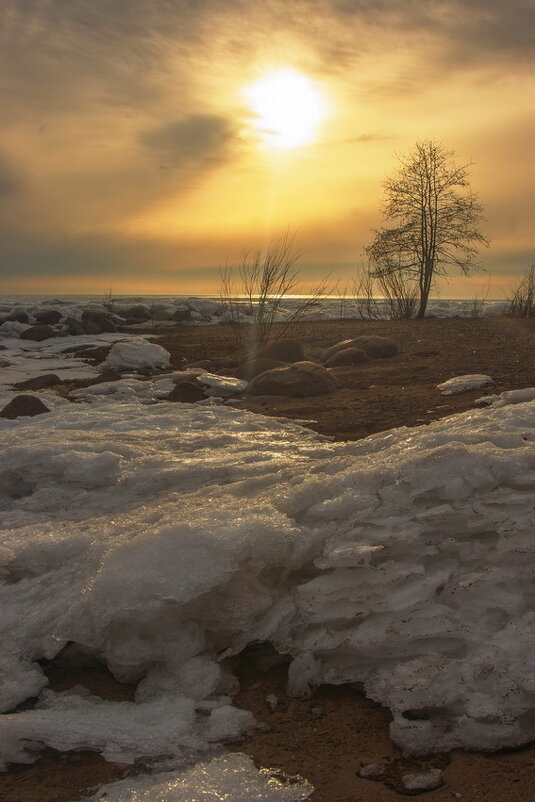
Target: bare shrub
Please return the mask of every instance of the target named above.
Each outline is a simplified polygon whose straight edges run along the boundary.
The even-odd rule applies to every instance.
[[[306,294],[299,295],[299,278],[295,264],[301,253],[294,246],[295,236],[287,233],[278,240],[270,244],[264,249],[253,250],[249,248],[244,250],[238,263],[224,266],[221,271],[220,299],[224,309],[224,320],[233,326],[238,346],[246,345],[249,350],[255,350],[265,343],[287,336],[293,324],[302,319],[328,290],[328,277],[322,281]],[[284,319],[274,326],[289,296],[299,296],[292,299],[292,308]],[[236,273],[239,280],[238,291],[235,284]],[[243,320],[246,314],[249,324]]]
[[[369,267],[361,269],[356,281],[355,293],[358,299],[358,309],[360,316],[364,319],[409,319],[415,316],[418,300],[418,291],[416,283],[412,277],[401,271],[386,271],[373,270]]]
[[[476,293],[471,300],[468,310],[468,317],[473,318],[478,318],[483,317],[485,305],[489,294],[490,286],[490,277],[485,288],[481,293]]]
[[[535,263],[525,273],[513,291],[512,297],[508,299],[509,305],[509,311],[512,316],[522,318],[531,317],[535,315]]]

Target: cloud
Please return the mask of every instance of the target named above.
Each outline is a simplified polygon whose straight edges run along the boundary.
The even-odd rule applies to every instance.
[[[0,151],[0,200],[10,198],[14,195],[19,193],[24,184],[21,174],[17,172],[4,155]]]
[[[141,142],[149,152],[163,162],[162,166],[181,171],[202,170],[215,166],[228,159],[231,146],[236,142],[237,132],[230,120],[222,116],[207,114],[197,114],[175,121],[168,122],[161,126],[145,132],[140,137]]]

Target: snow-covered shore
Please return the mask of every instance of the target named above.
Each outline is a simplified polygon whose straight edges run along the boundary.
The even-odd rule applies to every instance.
[[[527,743],[535,738],[533,694],[535,614],[532,519],[535,472],[535,403],[531,389],[487,397],[488,409],[468,412],[415,429],[399,428],[352,443],[334,443],[300,426],[228,407],[168,403],[171,374],[142,381],[127,372],[123,379],[78,391],[76,405],[47,390],[38,394],[52,411],[32,418],[0,419],[0,568],[2,608],[0,763],[31,762],[45,745],[60,750],[91,749],[118,763],[141,762],[157,771],[150,778],[106,788],[109,800],[183,800],[200,779],[214,795],[232,788],[232,799],[295,800],[309,796],[309,786],[286,786],[255,770],[245,757],[217,758],[221,745],[256,725],[251,714],[233,705],[236,682],[224,660],[253,643],[265,640],[290,657],[289,694],[305,695],[322,683],[362,683],[368,696],[392,710],[391,737],[411,754],[461,747],[491,749]],[[1,340],[0,405],[14,396],[13,381],[53,371],[63,377],[90,376],[98,372],[84,361],[80,348],[117,344],[109,365],[163,367],[162,350],[134,332],[57,333],[39,342],[11,335]],[[38,661],[58,655],[66,647],[103,659],[118,680],[138,683],[134,702],[109,702],[79,687],[60,693],[50,690]],[[237,379],[204,375],[216,395]],[[37,697],[34,708],[12,713],[17,705]]]

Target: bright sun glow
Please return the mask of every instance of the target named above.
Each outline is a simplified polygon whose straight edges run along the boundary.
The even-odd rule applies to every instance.
[[[318,126],[324,115],[320,94],[310,79],[300,73],[289,70],[281,70],[270,74],[245,89],[245,96],[250,107],[255,114],[254,126],[258,129],[266,143],[278,148],[292,148],[307,144],[314,139]]]

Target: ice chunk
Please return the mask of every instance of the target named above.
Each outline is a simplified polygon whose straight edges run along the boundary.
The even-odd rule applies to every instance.
[[[470,374],[454,377],[436,386],[443,395],[451,395],[458,394],[483,387],[494,383],[490,376],[482,374]]]
[[[105,363],[108,368],[120,371],[125,370],[139,370],[163,368],[169,366],[170,356],[168,351],[156,344],[148,342],[142,338],[134,338],[126,343],[118,343],[111,348]]]
[[[199,763],[194,767],[181,772],[155,774],[151,776],[120,781],[103,787],[89,802],[97,802],[101,800],[107,802],[193,802],[197,800],[205,802],[218,802],[225,800],[236,802],[296,802],[307,799],[311,794],[314,788],[304,781],[288,784],[281,779],[281,773],[263,769],[257,770],[251,759],[243,754],[236,753],[217,757],[208,762]]]

